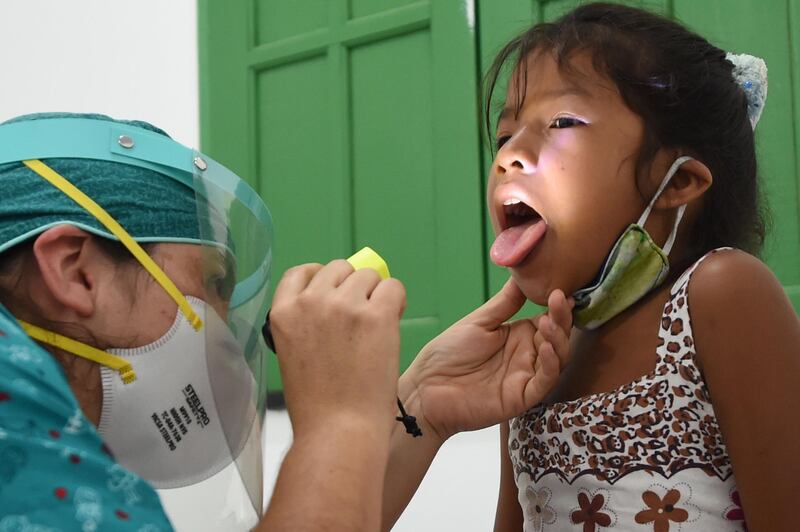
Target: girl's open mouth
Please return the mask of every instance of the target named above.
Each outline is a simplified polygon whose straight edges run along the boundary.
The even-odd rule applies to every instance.
[[[532,251],[547,231],[547,223],[536,210],[518,198],[509,198],[502,202],[502,209],[498,209],[498,219],[500,223],[501,230],[492,246],[490,253],[491,259],[495,264],[506,267],[513,267],[521,263]]]

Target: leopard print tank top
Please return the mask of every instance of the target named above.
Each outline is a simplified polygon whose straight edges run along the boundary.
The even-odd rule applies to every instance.
[[[653,371],[611,392],[596,394],[570,401],[538,406],[510,422],[509,452],[514,470],[526,532],[553,530],[580,530],[590,532],[609,530],[653,532],[747,530],[730,461],[717,421],[707,387],[697,366],[689,311],[688,284],[697,266],[715,250],[701,259],[685,272],[673,286],[660,323],[656,365]]]

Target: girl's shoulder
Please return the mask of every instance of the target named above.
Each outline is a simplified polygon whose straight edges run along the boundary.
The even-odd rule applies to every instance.
[[[726,249],[707,254],[695,267],[687,288],[687,298],[691,305],[691,319],[700,365],[707,365],[710,358],[725,357],[728,362],[734,362],[737,356],[748,357],[764,352],[777,352],[796,353],[800,348],[800,321],[787,295],[778,279],[765,263],[754,256],[740,250]]]
[[[766,265],[756,258],[740,251],[716,252],[700,264],[688,286],[696,362],[705,383],[741,492],[748,493],[748,514],[760,519],[785,519],[780,514],[782,494],[795,493],[800,472],[796,458],[797,442],[800,437],[800,425],[796,422],[800,408],[800,395],[796,392],[800,374],[800,320],[779,281]],[[786,527],[765,524],[766,530]]]
[[[719,317],[730,313],[741,312],[745,308],[765,302],[774,303],[783,300],[791,306],[780,282],[766,264],[756,257],[743,251],[730,248],[723,248],[709,253],[702,258],[690,269],[691,281],[688,286],[688,297],[692,304],[693,318],[702,320],[703,315],[712,314]]]

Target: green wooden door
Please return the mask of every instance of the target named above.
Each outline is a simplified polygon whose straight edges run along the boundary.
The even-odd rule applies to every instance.
[[[800,0],[637,0],[622,3],[652,10],[675,18],[725,50],[748,53],[764,58],[769,68],[769,93],[766,108],[757,129],[757,145],[762,180],[773,223],[764,251],[763,258],[782,282],[796,310],[800,313],[800,37]],[[553,20],[581,3],[577,0],[479,0],[480,59],[483,73],[487,69],[494,55],[505,42],[533,23]],[[488,263],[490,289],[497,289],[507,276],[503,270]],[[485,171],[491,159],[484,148]]]
[[[477,65],[473,7],[460,0],[411,1],[407,0],[201,0],[199,5],[201,70],[201,133],[203,150],[249,179],[270,206],[275,224],[274,282],[290,266],[305,262],[323,262],[346,256],[367,244],[387,258],[392,274],[406,284],[409,304],[402,325],[402,359],[404,367],[431,337],[481,302],[486,292],[483,250],[482,191],[477,112]],[[279,386],[273,360],[270,380],[272,388]]]

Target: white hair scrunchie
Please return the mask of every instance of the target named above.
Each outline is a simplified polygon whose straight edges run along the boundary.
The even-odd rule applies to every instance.
[[[728,53],[725,58],[734,65],[733,74],[734,79],[746,94],[748,116],[752,127],[754,130],[763,112],[767,95],[768,81],[766,64],[763,59],[746,54],[738,54]]]

